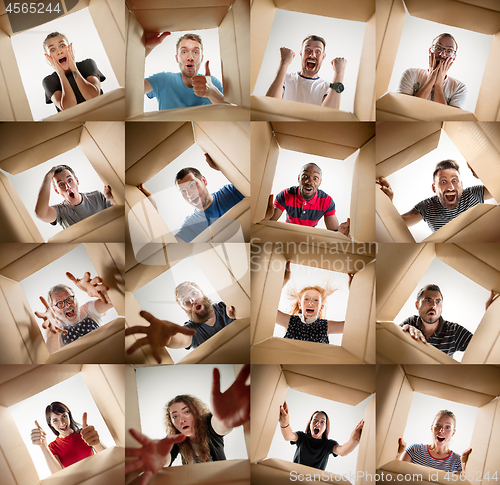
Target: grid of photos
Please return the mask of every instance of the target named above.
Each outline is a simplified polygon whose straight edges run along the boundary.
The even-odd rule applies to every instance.
[[[500,482],[500,3],[496,0],[85,0],[42,0],[37,3],[0,1],[0,483],[10,485],[285,485],[295,482],[347,485],[391,483],[491,485]]]

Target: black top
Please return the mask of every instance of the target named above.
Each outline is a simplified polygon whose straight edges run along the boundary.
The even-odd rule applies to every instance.
[[[211,424],[212,414],[208,414],[206,419],[209,433],[209,448],[211,457],[209,461],[222,461],[227,459],[224,452],[224,441],[223,436],[216,433]],[[179,448],[178,444],[174,444],[171,451],[171,460],[170,467],[179,453]],[[182,459],[183,464],[186,464],[183,457]],[[197,462],[200,462],[199,458],[197,456]]]
[[[212,305],[215,311],[216,319],[214,326],[210,326],[203,323],[196,323],[190,320],[184,324],[185,327],[196,330],[196,334],[192,338],[192,342],[190,346],[185,349],[192,349],[196,348],[218,332],[223,328],[235,320],[227,316],[226,311],[226,304],[222,301]]]
[[[300,430],[295,433],[298,435],[297,441],[291,441],[290,443],[297,446],[297,448],[294,455],[293,462],[323,470],[326,468],[330,452],[334,457],[338,456],[332,452],[334,446],[338,445],[338,442],[334,440],[315,439]]]
[[[106,78],[99,70],[94,60],[89,58],[76,63],[78,70],[84,79],[86,79],[90,76],[95,76],[99,78],[102,83]],[[42,83],[45,91],[46,104],[52,104],[51,96],[57,91],[62,91],[61,83],[58,74],[54,71],[52,74],[45,77]],[[66,76],[74,92],[78,104],[86,101],[79,89],[73,76],[69,72]],[[102,88],[100,92],[101,96],[103,93]],[[58,112],[62,110],[56,107]]]
[[[438,328],[429,339],[426,339],[428,343],[440,350],[451,356],[453,356],[456,351],[465,351],[473,335],[472,333],[462,326],[458,324],[446,321],[441,316]],[[407,324],[415,327],[421,331],[425,335],[422,322],[419,316],[415,315],[408,318],[402,323],[400,325],[401,327]]]

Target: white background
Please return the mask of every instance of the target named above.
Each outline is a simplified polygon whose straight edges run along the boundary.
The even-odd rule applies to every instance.
[[[149,312],[159,319],[168,320],[181,326],[190,319],[186,313],[175,300],[175,287],[185,281],[193,281],[201,288],[203,292],[213,303],[221,301],[220,297],[193,257],[188,257],[177,264],[133,293],[142,309]],[[169,348],[168,352],[174,361],[176,363],[188,354],[191,350]]]
[[[289,410],[290,426],[293,431],[304,431],[311,415],[318,410],[326,411],[330,420],[330,428],[329,439],[333,439],[341,445],[348,441],[352,432],[356,426],[363,418],[364,412],[372,396],[355,406],[332,401],[290,389],[286,398]],[[276,429],[267,458],[277,458],[292,462],[296,446],[284,440],[278,422],[279,413],[276,417]],[[355,476],[359,445],[355,450],[345,457],[330,455],[325,471],[347,476],[351,473]]]
[[[145,70],[145,78],[160,72],[179,72],[179,66],[175,59],[176,51],[175,46],[179,38],[188,33],[192,33],[200,35],[203,45],[203,54],[204,58],[199,71],[199,75],[205,75],[205,64],[208,60],[211,75],[216,77],[222,84],[221,65],[219,46],[219,42],[218,29],[207,29],[205,30],[195,30],[174,32],[169,36],[146,57]],[[144,112],[154,111],[158,111],[158,102],[156,98],[149,99],[145,94],[144,99]]]
[[[284,149],[280,149],[272,189],[272,193],[275,200],[278,193],[287,188],[298,185],[298,178],[301,172],[301,168],[308,163],[315,163],[322,169],[322,182],[319,188],[331,196],[335,204],[336,216],[340,224],[350,217],[351,193],[354,163],[359,152],[357,151],[345,160],[337,160]],[[326,229],[324,218],[321,218],[316,227]],[[286,222],[286,214],[284,211],[279,220],[281,222]]]
[[[464,109],[473,112],[475,108],[483,75],[493,36],[470,31],[413,17],[407,14],[390,82],[388,91],[393,93],[397,90],[403,72],[408,68],[416,68],[427,69],[429,65],[429,49],[434,38],[443,33],[449,33],[454,36],[458,44],[457,57],[447,75],[460,81],[466,85],[468,92]]]
[[[431,426],[437,413],[441,410],[447,409],[451,411],[455,414],[457,422],[456,432],[450,442],[450,448],[455,452],[460,455],[469,448],[478,411],[478,408],[455,402],[442,399],[436,397],[414,392],[406,425],[403,438],[407,446],[417,443],[428,444],[432,442]],[[397,444],[394,442],[394,449],[397,450]]]
[[[190,394],[200,399],[211,408],[210,402],[213,368],[217,367],[220,371],[221,377],[221,392],[225,392],[235,380],[235,373],[232,365],[199,365],[167,366],[159,366],[136,368],[136,376],[142,433],[153,439],[163,439],[166,435],[164,406],[174,397],[181,394]],[[244,439],[243,426],[234,429],[224,437],[224,449],[227,460],[248,458]],[[180,456],[174,461],[174,465],[182,465]]]
[[[317,268],[294,264],[291,264],[291,279],[283,289],[279,304],[279,310],[285,313],[291,314],[291,309],[294,302],[287,297],[290,288],[292,292],[308,286],[319,286],[325,288],[339,288],[327,299],[325,319],[344,322],[346,313],[349,294],[348,287],[348,274],[336,272]],[[330,344],[341,345],[342,339],[342,334],[332,334],[328,336]],[[275,325],[275,330],[273,335],[276,337],[284,337],[286,330],[283,326]]]
[[[59,224],[53,226],[49,223],[44,222],[37,218],[35,214],[35,208],[40,188],[45,175],[52,167],[64,164],[70,166],[73,170],[79,182],[79,189],[80,193],[89,192],[96,190],[103,192],[104,188],[104,184],[99,177],[80,147],[79,146],[30,169],[13,176],[5,171],[1,171],[9,178],[45,241],[63,230]],[[55,205],[64,201],[63,197],[55,192],[52,182],[51,187],[49,205]]]
[[[302,40],[310,35],[318,35],[326,40],[326,57],[318,74],[323,79],[329,82],[333,82],[334,72],[331,62],[335,57],[344,57],[347,61],[343,83],[346,88],[342,94],[340,109],[349,112],[353,111],[357,79],[366,24],[365,23],[276,9],[276,14],[257,81],[252,95],[264,96],[275,77],[281,59],[280,48],[285,47],[293,50],[295,57],[289,67],[287,72],[296,72],[301,70],[301,60],[300,54]]]
[[[87,423],[95,427],[98,432],[102,444],[109,448],[116,445],[80,373],[60,383],[10,407],[9,408],[21,436],[32,459],[40,479],[46,478],[51,475],[39,446],[31,444],[30,431],[36,427],[34,422],[36,419],[47,434],[47,443],[54,441],[56,437],[52,430],[48,427],[45,417],[45,409],[51,402],[58,401],[66,405],[70,410],[74,419],[81,428],[83,412],[88,412]]]
[[[43,79],[54,72],[53,67],[47,63],[43,46],[43,42],[47,35],[56,31],[61,33],[67,37],[68,42],[73,44],[73,51],[77,62],[88,58],[92,58],[101,72],[107,79],[100,85],[104,93],[109,92],[119,87],[119,85],[87,7],[71,14],[18,34],[11,37],[12,44],[23,84],[34,120],[37,121],[57,113],[54,104],[45,104],[45,92],[42,85]]]
[[[483,184],[481,180],[474,177],[471,171],[467,166],[467,162],[449,138],[445,131],[441,129],[441,135],[438,147],[412,163],[392,174],[386,177],[394,192],[393,204],[401,215],[408,212],[419,202],[435,195],[432,189],[432,175],[437,164],[442,160],[451,159],[456,161],[459,165],[461,178],[464,189],[471,186]],[[409,228],[417,243],[433,233],[424,220]]]
[[[79,289],[67,277],[65,273],[70,272],[77,278],[83,278],[85,272],[89,271],[92,278],[98,275],[87,253],[83,244],[82,244],[55,261],[29,276],[19,283],[28,301],[29,306],[34,311],[45,312],[45,307],[38,298],[42,296],[50,303],[47,299],[48,290],[53,286],[57,284],[65,284],[72,288],[80,306],[92,299],[84,292]],[[104,315],[102,315],[102,324],[108,323],[118,317],[116,310],[112,308]],[[42,329],[43,320],[36,317],[37,322],[44,338],[46,331]]]
[[[489,291],[472,281],[437,258],[435,258],[417,285],[409,298],[395,319],[395,323],[399,325],[407,318],[413,315],[418,315],[418,311],[415,307],[417,293],[422,287],[428,284],[438,284],[443,294],[443,307],[442,315],[444,319],[461,325],[474,334],[485,312],[485,304],[490,295]],[[456,360],[461,360],[464,352],[457,352],[453,355]]]

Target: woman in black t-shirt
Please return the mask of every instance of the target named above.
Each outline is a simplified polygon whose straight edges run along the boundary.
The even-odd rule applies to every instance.
[[[129,433],[143,446],[139,448],[126,448],[126,456],[139,458],[127,464],[125,470],[126,474],[139,470],[144,472],[140,485],[146,484],[153,474],[162,468],[170,465],[180,452],[183,464],[225,460],[223,436],[227,434],[234,428],[243,424],[249,420],[250,414],[250,387],[244,385],[250,373],[250,365],[245,365],[240,372],[232,386],[224,393],[220,393],[220,375],[218,369],[214,369],[211,400],[212,406],[212,411],[198,398],[188,395],[178,395],[165,406],[167,430],[168,436],[161,440],[152,440],[132,428]]]
[[[345,456],[352,452],[359,443],[364,423],[364,420],[360,421],[353,431],[349,440],[344,445],[339,445],[337,441],[328,439],[328,435],[330,430],[330,421],[327,414],[323,411],[315,411],[311,416],[304,432],[301,431],[295,432],[290,429],[288,406],[285,402],[280,408],[279,423],[283,437],[293,445],[297,446],[294,456],[293,462],[324,470],[325,470],[327,465],[330,453],[334,456]]]

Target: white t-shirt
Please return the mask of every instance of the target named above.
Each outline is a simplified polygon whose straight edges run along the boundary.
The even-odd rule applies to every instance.
[[[330,83],[318,77],[316,78],[307,78],[302,76],[297,72],[293,73],[289,73],[285,74],[283,99],[318,105],[321,106],[324,98],[328,93]]]
[[[427,75],[428,71],[424,69],[414,68],[410,68],[405,70],[401,78],[397,92],[415,96],[418,91],[425,83],[427,79]],[[467,93],[467,89],[465,84],[451,77],[447,76],[443,84],[443,88],[446,100],[448,105],[461,108],[464,106]],[[428,99],[433,101],[434,93],[434,87]]]

